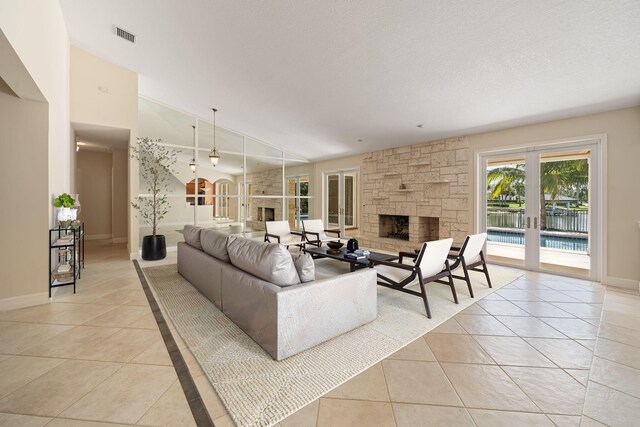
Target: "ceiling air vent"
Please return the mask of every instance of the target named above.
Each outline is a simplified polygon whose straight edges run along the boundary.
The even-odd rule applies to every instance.
[[[135,43],[136,36],[133,34],[121,28],[117,27],[115,27],[115,33],[117,36],[122,38],[132,43]]]

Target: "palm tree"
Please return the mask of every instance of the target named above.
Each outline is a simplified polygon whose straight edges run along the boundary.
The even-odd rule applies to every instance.
[[[550,195],[550,201],[555,201],[559,195],[568,195],[572,193],[582,194],[586,201],[588,184],[589,166],[587,159],[570,160],[541,162],[540,209],[540,229],[546,229],[546,195]],[[487,184],[491,198],[496,198],[501,195],[514,194],[519,198],[524,190],[525,172],[523,163],[518,165],[495,168],[489,171],[487,175]]]

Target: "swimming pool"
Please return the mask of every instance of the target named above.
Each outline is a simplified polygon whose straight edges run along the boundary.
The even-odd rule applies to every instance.
[[[588,247],[588,237],[573,237],[542,234],[541,237],[541,247],[587,253]],[[488,232],[488,241],[511,244],[524,245],[524,233],[506,231],[490,230]]]

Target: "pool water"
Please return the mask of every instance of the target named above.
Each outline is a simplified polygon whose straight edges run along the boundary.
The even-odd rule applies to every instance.
[[[541,235],[541,247],[587,253],[588,247],[588,237],[573,237],[550,235]],[[488,232],[488,241],[511,244],[524,245],[524,233],[490,230]]]

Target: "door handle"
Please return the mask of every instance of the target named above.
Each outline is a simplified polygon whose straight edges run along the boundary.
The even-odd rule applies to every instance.
[[[538,225],[538,218],[536,217],[534,217],[534,229],[537,229]]]
[[[529,217],[527,217],[526,222],[526,228],[530,228],[531,224],[531,218]]]

